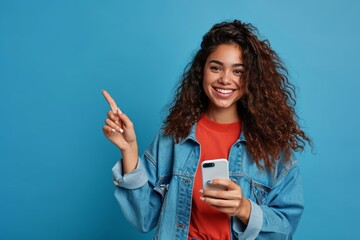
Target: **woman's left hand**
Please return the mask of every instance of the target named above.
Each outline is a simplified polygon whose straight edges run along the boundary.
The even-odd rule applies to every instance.
[[[247,225],[249,220],[251,209],[251,204],[249,200],[242,195],[242,191],[239,185],[231,180],[225,179],[213,179],[209,184],[223,187],[228,190],[219,190],[209,189],[199,190],[202,195],[200,199],[209,205],[215,208],[219,211],[223,212],[231,216],[237,216],[243,223]]]

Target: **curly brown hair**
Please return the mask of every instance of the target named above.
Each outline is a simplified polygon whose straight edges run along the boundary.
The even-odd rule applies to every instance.
[[[291,149],[296,151],[303,150],[307,141],[311,146],[311,141],[301,129],[296,121],[297,117],[294,109],[295,103],[295,87],[288,80],[288,72],[278,55],[271,48],[268,40],[259,40],[257,36],[258,31],[253,25],[236,20],[215,24],[203,37],[200,49],[196,54],[193,60],[187,66],[177,89],[175,97],[170,108],[170,112],[165,121],[163,128],[166,135],[175,137],[176,144],[189,134],[192,126],[198,121],[207,108],[209,100],[204,91],[202,84],[204,66],[208,56],[221,44],[236,44],[241,47],[243,61],[245,69],[241,79],[244,83],[244,94],[237,104],[239,115],[243,122],[247,148],[253,159],[259,168],[267,167],[273,168],[274,162],[280,158],[280,154],[285,153],[285,160],[290,160]]]

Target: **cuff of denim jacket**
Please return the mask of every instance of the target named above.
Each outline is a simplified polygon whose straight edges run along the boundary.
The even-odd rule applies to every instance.
[[[244,231],[240,223],[236,224],[235,223],[234,230],[237,234],[238,232],[238,239],[240,240],[244,239],[245,240],[252,239],[256,239],[256,238],[260,232],[263,222],[263,214],[262,210],[259,205],[258,205],[249,199],[249,200],[251,204],[251,211],[248,224],[245,229]]]
[[[142,187],[148,180],[148,178],[145,170],[141,163],[140,159],[138,159],[138,162],[136,168],[132,171],[126,174],[122,175],[123,169],[122,171],[122,167],[121,160],[116,163],[112,169],[114,183],[119,187],[125,188],[128,189],[136,189]]]

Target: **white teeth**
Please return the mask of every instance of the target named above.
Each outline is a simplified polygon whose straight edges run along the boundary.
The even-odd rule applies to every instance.
[[[225,89],[215,88],[215,90],[223,94],[229,94],[233,92],[235,91],[230,89]]]

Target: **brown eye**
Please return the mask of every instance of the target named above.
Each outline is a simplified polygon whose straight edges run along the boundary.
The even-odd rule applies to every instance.
[[[241,71],[243,70],[235,70],[233,71],[234,75],[239,76],[241,76],[243,72]]]
[[[216,66],[211,66],[210,69],[214,72],[218,72],[222,69],[220,67]]]

